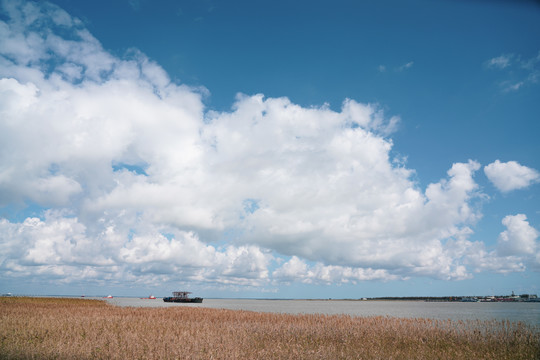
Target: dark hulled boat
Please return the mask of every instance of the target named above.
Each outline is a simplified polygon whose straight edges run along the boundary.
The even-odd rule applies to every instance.
[[[163,300],[165,302],[186,303],[201,303],[203,302],[203,298],[199,297],[194,297],[192,298],[188,295],[192,293],[191,292],[179,291],[175,291],[177,292],[173,292],[173,296],[171,297],[164,297]]]

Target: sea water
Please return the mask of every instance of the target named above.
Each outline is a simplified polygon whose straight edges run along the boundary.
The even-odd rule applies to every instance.
[[[512,322],[521,322],[540,327],[540,302],[434,302],[412,301],[361,301],[339,300],[289,300],[247,299],[204,299],[203,304],[177,303],[165,303],[161,298],[155,299],[148,299],[121,297],[111,299],[105,299],[111,304],[123,307],[200,307],[277,313],[300,314],[324,314],[328,315],[341,314],[352,316],[384,316],[406,318],[428,318],[442,320],[508,320]]]

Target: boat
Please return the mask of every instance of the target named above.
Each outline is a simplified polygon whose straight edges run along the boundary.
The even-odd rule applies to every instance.
[[[173,296],[171,297],[164,297],[163,300],[164,302],[185,303],[201,303],[203,302],[203,298],[199,297],[194,297],[192,298],[188,295],[192,293],[191,292],[181,291],[175,291],[177,292],[173,292]]]
[[[143,299],[155,299],[157,298],[153,295],[149,295],[151,296],[144,298],[140,298]]]

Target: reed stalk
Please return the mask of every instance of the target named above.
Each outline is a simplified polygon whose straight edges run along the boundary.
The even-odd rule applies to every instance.
[[[540,359],[540,329],[518,323],[503,321],[445,321],[425,319],[408,319],[384,317],[353,317],[345,315],[294,315],[188,307],[146,308],[119,308],[98,300],[53,298],[0,297],[0,359]]]

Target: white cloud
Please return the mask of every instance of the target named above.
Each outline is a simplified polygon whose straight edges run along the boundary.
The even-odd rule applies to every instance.
[[[486,62],[485,66],[490,69],[505,70],[506,79],[500,82],[500,86],[503,92],[515,92],[527,86],[530,86],[538,83],[538,79],[540,79],[540,70],[539,66],[540,62],[540,52],[536,55],[529,58],[525,58],[521,55],[517,54],[505,54],[491,59]]]
[[[277,282],[300,282],[308,284],[324,284],[347,283],[355,284],[362,281],[373,280],[392,280],[399,279],[399,276],[390,274],[387,270],[382,269],[374,270],[370,268],[366,269],[340,266],[326,266],[320,262],[310,267],[302,260],[293,255],[292,258],[272,273],[273,279]]]
[[[519,82],[512,84],[506,84],[505,89],[506,92],[516,91],[520,89],[525,83],[524,81],[519,81]]]
[[[506,54],[491,59],[487,61],[486,65],[491,68],[494,68],[503,69],[509,66],[510,66],[512,58],[515,57],[511,54]]]
[[[515,215],[507,215],[501,222],[508,228],[499,235],[497,246],[497,251],[499,255],[506,256],[514,256],[535,254],[536,248],[536,240],[539,235],[538,231],[529,225],[527,218],[524,214],[519,214]]]
[[[396,67],[396,71],[400,72],[406,70],[410,68],[415,64],[413,63],[415,62],[411,61],[407,63],[402,65],[397,68]]]
[[[262,95],[239,95],[231,111],[221,112],[205,111],[202,99],[207,92],[171,82],[164,69],[139,52],[131,49],[123,58],[110,55],[77,20],[68,17],[51,4],[41,8],[37,3],[5,2],[10,20],[0,22],[0,207],[35,202],[47,210],[41,218],[29,217],[21,222],[0,220],[0,267],[6,276],[39,276],[74,281],[140,282],[145,284],[183,280],[239,286],[262,286],[275,282],[340,283],[425,276],[447,279],[463,279],[471,276],[467,264],[480,264],[483,258],[471,259],[470,226],[482,216],[474,202],[480,194],[473,176],[481,165],[474,161],[453,164],[445,178],[422,189],[412,180],[413,171],[391,158],[392,140],[388,137],[398,126],[399,117],[387,117],[378,106],[346,99],[338,112],[326,106],[307,108],[295,104],[286,98],[266,98]],[[46,19],[52,19],[71,35],[65,40]],[[287,258],[284,264],[276,264],[275,253]],[[49,24],[46,31],[39,31],[39,24]]]
[[[146,285],[152,285],[154,279],[149,274],[160,276],[162,280],[171,282],[180,278],[195,280],[201,282],[248,285],[254,286],[263,284],[268,276],[267,266],[271,259],[270,255],[253,246],[229,246],[225,249],[218,249],[213,246],[202,243],[195,234],[181,231],[175,231],[167,237],[148,226],[146,232],[130,237],[124,230],[111,225],[104,227],[102,232],[89,237],[88,230],[77,218],[67,218],[58,212],[47,212],[44,219],[28,218],[22,223],[13,224],[4,219],[0,221],[0,241],[3,256],[2,260],[4,272],[30,276],[36,272],[48,273],[53,266],[57,274],[61,274],[65,282],[73,282],[98,278],[109,278],[108,272],[114,271],[123,275],[116,279],[108,279],[116,284],[128,277],[135,277],[140,275]],[[74,268],[85,269],[84,274],[80,270],[71,273]]]
[[[484,167],[484,171],[489,180],[502,192],[508,192],[514,190],[525,188],[540,181],[540,172],[522,165],[514,161],[503,163],[496,159],[496,161]]]
[[[396,72],[402,72],[411,68],[414,64],[414,63],[415,62],[411,61],[393,68],[393,71]],[[388,71],[388,69],[386,65],[381,64],[381,65],[378,66],[377,69],[380,73],[384,73]]]
[[[509,215],[502,219],[502,223],[506,228],[498,237],[496,248],[492,251],[488,251],[484,243],[476,242],[467,244],[469,248],[465,256],[464,263],[472,268],[477,272],[486,271],[501,273],[522,272],[528,270],[539,270],[540,248],[537,241],[539,235],[538,231],[531,226],[524,214],[518,214],[516,215]]]

